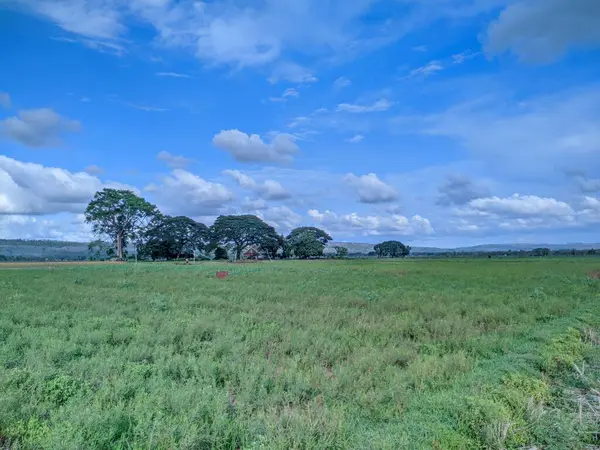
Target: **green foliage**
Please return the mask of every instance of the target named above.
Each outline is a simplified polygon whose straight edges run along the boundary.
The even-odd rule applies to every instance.
[[[209,229],[203,224],[184,216],[173,217],[167,216],[157,216],[150,224],[144,234],[138,250],[141,257],[149,257],[154,260],[159,259],[165,259],[192,258],[196,253],[204,250],[209,241]]]
[[[531,261],[441,261],[413,260],[397,261],[358,260],[284,261],[234,265],[218,261],[192,266],[156,263],[89,265],[0,271],[0,435],[13,449],[169,449],[173,448],[270,449],[386,449],[591,448],[596,445],[597,417],[592,409],[600,376],[600,350],[597,332],[600,328],[599,279],[581,283],[598,264],[592,260],[559,260],[550,258]],[[225,282],[214,277],[219,269],[231,272]],[[530,295],[535,285],[544,287],[544,297]],[[576,355],[570,366],[564,355]]]
[[[400,242],[391,240],[393,241],[385,241],[381,243],[374,246],[374,249],[378,257],[389,257],[396,258],[400,257],[403,258],[409,255],[412,247],[404,245],[404,244]]]
[[[217,247],[215,250],[215,260],[228,260],[228,254],[227,250],[222,247]]]
[[[323,230],[313,227],[300,227],[291,231],[291,232],[286,239],[288,253],[302,259],[323,256],[323,252],[326,245],[332,238]]]
[[[211,234],[213,242],[222,245],[232,245],[236,253],[236,259],[241,259],[243,250],[247,247],[251,245],[261,246],[270,240],[278,240],[278,236],[274,228],[267,224],[259,218],[253,215],[230,215],[228,216],[219,216],[211,228]]]
[[[541,355],[542,368],[546,371],[552,373],[566,369],[570,370],[575,363],[583,359],[586,348],[586,344],[582,340],[581,332],[574,328],[570,328],[566,333],[554,339],[551,344],[544,348]]]
[[[334,248],[336,251],[336,257],[340,259],[346,258],[348,255],[348,249],[345,247],[339,246],[335,246]]]
[[[143,234],[145,226],[159,213],[156,207],[130,191],[106,188],[97,192],[85,211],[85,221],[92,224],[92,229],[95,234],[109,237],[115,244],[117,255],[121,260],[124,256],[124,249],[128,240],[134,240]]]

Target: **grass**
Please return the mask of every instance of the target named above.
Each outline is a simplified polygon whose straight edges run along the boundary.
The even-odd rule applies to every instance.
[[[600,401],[600,354],[596,332],[600,329],[600,281],[587,276],[600,264],[592,258],[506,261],[296,261],[241,265],[206,263],[198,265],[141,264],[0,270],[0,447],[19,449],[368,449],[587,448],[598,443]],[[215,279],[216,270],[230,270],[228,279]]]

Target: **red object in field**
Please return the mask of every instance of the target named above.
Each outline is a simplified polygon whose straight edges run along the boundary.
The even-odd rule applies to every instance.
[[[216,277],[220,279],[226,278],[229,274],[229,272],[227,271],[217,271],[216,273]]]

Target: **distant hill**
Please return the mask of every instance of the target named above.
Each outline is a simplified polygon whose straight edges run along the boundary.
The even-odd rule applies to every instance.
[[[536,248],[547,248],[554,251],[559,250],[568,250],[573,249],[577,250],[600,249],[600,243],[579,243],[557,244],[489,244],[473,246],[453,248],[421,247],[412,247],[411,254],[428,253],[441,253],[454,251],[461,253],[489,252],[508,251],[532,250]],[[349,253],[362,253],[366,254],[372,251],[375,244],[343,242],[329,242],[327,252],[334,252],[333,246],[342,246],[348,248]]]
[[[43,240],[0,240],[0,256],[10,259],[16,258],[37,259],[85,259],[89,255],[87,243]]]
[[[80,242],[52,241],[48,240],[0,240],[0,260],[24,258],[22,259],[78,260],[89,258],[88,244]],[[538,244],[513,244],[490,244],[456,248],[412,247],[412,254],[417,254],[427,253],[432,254],[456,251],[460,253],[491,252],[530,250],[541,247],[548,248],[553,251],[576,249],[574,250],[600,249],[600,243]],[[342,246],[348,248],[349,254],[367,254],[373,251],[374,244],[335,241],[329,243],[325,251],[327,253],[335,253],[334,246]]]

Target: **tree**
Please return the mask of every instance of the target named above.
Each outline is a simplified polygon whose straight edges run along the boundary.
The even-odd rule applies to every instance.
[[[379,258],[384,257],[390,257],[394,258],[401,257],[403,258],[409,255],[411,250],[410,246],[407,246],[400,242],[392,240],[393,241],[385,241],[381,243],[374,246],[374,250]]]
[[[276,258],[278,253],[281,248],[283,252],[285,244],[285,238],[281,235],[270,233],[270,234],[263,236],[259,248],[259,250],[263,252],[271,259]]]
[[[128,240],[132,240],[142,235],[146,226],[159,212],[157,208],[131,191],[106,188],[97,192],[87,207],[85,213],[86,223],[92,223],[92,229],[95,234],[108,236],[115,245],[117,256],[122,260],[124,255],[124,249]]]
[[[335,246],[336,253],[336,257],[342,259],[347,257],[348,255],[348,249],[345,247],[339,246]]]
[[[550,249],[548,248],[537,248],[532,251],[533,256],[547,257],[550,253]]]
[[[228,254],[227,250],[222,247],[217,247],[215,250],[215,260],[227,260],[228,258]]]
[[[314,257],[323,256],[323,251],[327,243],[333,239],[324,231],[314,227],[300,227],[293,230],[287,237],[287,245],[290,251],[297,257],[303,259]]]
[[[183,257],[193,257],[197,251],[204,250],[209,238],[208,227],[185,216],[172,217],[168,216],[156,216],[152,221],[144,234],[144,238],[140,250],[140,254],[152,257],[152,259],[162,258],[171,259],[177,259]]]
[[[254,215],[231,215],[227,216],[219,216],[211,228],[211,235],[214,244],[232,245],[236,253],[236,258],[240,259],[245,248],[250,245],[256,245],[260,247],[268,237],[277,236],[275,229]]]

